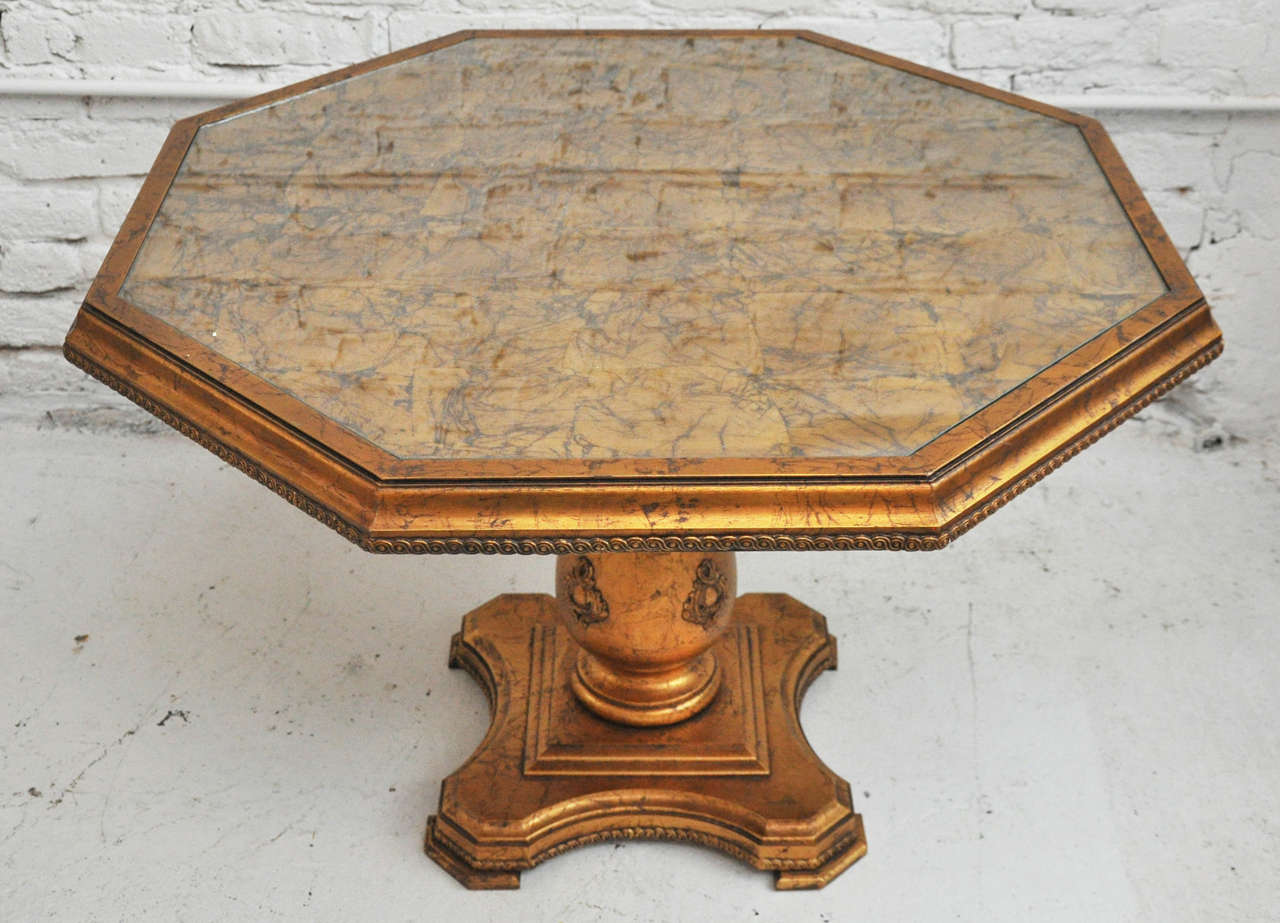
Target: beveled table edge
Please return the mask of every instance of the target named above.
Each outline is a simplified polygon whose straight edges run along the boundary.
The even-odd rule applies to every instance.
[[[90,309],[82,308],[63,348],[68,360],[364,549],[376,553],[493,553],[558,554],[596,551],[765,550],[932,550],[941,548],[1222,353],[1222,339],[1203,302],[1120,359],[1084,379],[1003,434],[927,478],[830,477],[773,479],[703,478],[561,480],[550,482],[484,481],[409,484],[381,481],[204,376],[197,375]]]

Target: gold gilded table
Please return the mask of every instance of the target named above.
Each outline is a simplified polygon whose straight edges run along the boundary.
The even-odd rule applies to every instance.
[[[777,876],[779,888],[821,887],[863,854],[867,844],[846,783],[812,753],[797,722],[799,697],[837,655],[822,616],[783,594],[736,595],[735,551],[763,549],[938,549],[1219,353],[1222,340],[1203,298],[1097,121],[808,32],[464,32],[176,123],[66,338],[66,357],[372,553],[556,553],[556,595],[503,595],[465,616],[450,661],[471,671],[490,694],[493,724],[474,757],[446,780],[426,837],[427,852],[468,887],[517,887],[521,871],[574,845],[614,837],[683,838],[719,848]]]

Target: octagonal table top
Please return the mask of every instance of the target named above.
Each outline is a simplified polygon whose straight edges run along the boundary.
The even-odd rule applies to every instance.
[[[68,336],[68,356],[371,550],[564,550],[569,547],[937,547],[1215,354],[1222,343],[1202,297],[1098,123],[1091,120],[807,32],[462,33],[177,124]]]

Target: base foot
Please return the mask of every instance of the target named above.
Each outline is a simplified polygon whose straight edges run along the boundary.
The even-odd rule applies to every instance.
[[[521,871],[576,846],[614,839],[667,839],[689,841],[719,849],[759,869],[775,871],[778,889],[822,888],[867,851],[860,817],[853,811],[848,784],[826,768],[808,746],[798,722],[798,702],[812,679],[835,663],[835,646],[822,616],[785,595],[749,594],[735,601],[735,625],[715,644],[723,674],[721,690],[706,710],[682,723],[658,728],[628,727],[602,719],[578,703],[570,684],[577,648],[562,627],[553,597],[523,593],[499,597],[467,615],[451,650],[451,662],[473,674],[489,693],[493,724],[471,760],[443,782],[439,811],[428,823],[425,846],[429,855],[468,888],[517,888]]]
[[[824,863],[816,868],[780,870],[776,873],[775,886],[777,890],[813,890],[821,888],[834,879],[867,853],[867,844],[860,816],[855,814],[855,829],[852,842],[845,848],[837,851]]]
[[[509,890],[518,889],[520,884],[520,872],[516,870],[489,870],[479,869],[467,864],[466,859],[451,852],[446,842],[436,839],[436,816],[432,815],[428,820],[424,845],[426,854],[469,890]]]

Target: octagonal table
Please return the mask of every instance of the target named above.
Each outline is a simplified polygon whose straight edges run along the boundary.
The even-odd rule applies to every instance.
[[[557,553],[557,595],[503,595],[465,617],[451,652],[489,691],[494,722],[474,758],[445,781],[426,850],[469,887],[516,887],[520,871],[575,845],[615,836],[695,840],[776,872],[779,888],[821,887],[866,851],[847,785],[811,752],[798,725],[799,696],[836,655],[824,618],[786,595],[736,595],[735,551],[762,549],[938,549],[1217,354],[1222,342],[1206,303],[1097,122],[809,32],[464,32],[177,123],[66,337],[66,357],[370,552]]]

